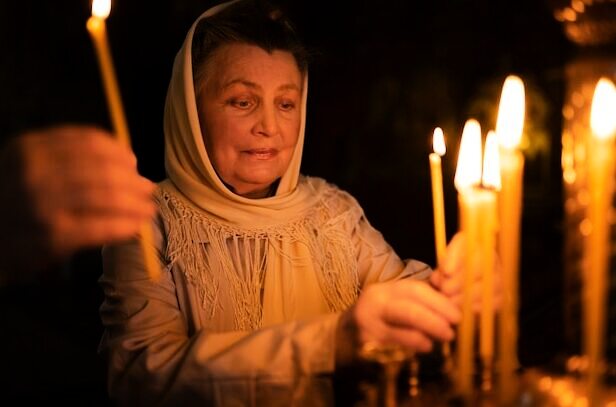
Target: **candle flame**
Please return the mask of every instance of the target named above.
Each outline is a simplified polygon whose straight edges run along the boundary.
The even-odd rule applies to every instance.
[[[481,158],[482,154],[481,137],[481,130],[479,122],[473,119],[469,119],[465,124],[461,141],[454,183],[458,191],[475,185],[479,185],[481,181]]]
[[[105,19],[109,16],[111,7],[111,0],[93,0],[92,5],[92,15],[99,18]]]
[[[446,147],[444,139],[444,135],[442,130],[440,127],[436,127],[434,131],[433,136],[433,149],[435,153],[442,157],[446,152]]]
[[[501,146],[508,149],[514,149],[518,147],[520,143],[523,131],[525,111],[525,91],[523,81],[517,76],[511,75],[506,78],[503,86],[500,100],[496,128],[496,132]]]
[[[601,139],[605,139],[616,134],[616,88],[613,82],[606,78],[601,78],[596,85],[592,103],[590,119],[592,129],[595,136]]]
[[[484,156],[482,182],[482,184],[486,187],[492,188],[496,190],[501,190],[500,164],[499,151],[499,146],[496,134],[492,129],[487,135]]]

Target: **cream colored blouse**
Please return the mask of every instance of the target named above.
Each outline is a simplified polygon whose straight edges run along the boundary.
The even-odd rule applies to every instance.
[[[209,283],[219,285],[215,296],[206,296],[200,280],[185,272],[182,260],[169,244],[169,236],[175,225],[182,220],[176,217],[207,218],[206,214],[194,207],[178,193],[163,188],[157,195],[162,211],[154,223],[155,241],[162,270],[161,282],[150,281],[144,268],[139,244],[136,240],[121,245],[105,247],[103,251],[104,273],[100,281],[106,297],[100,311],[105,330],[100,349],[108,358],[110,396],[121,405],[174,405],[199,404],[227,406],[234,405],[303,405],[310,399],[309,405],[326,405],[332,398],[331,383],[320,376],[335,371],[335,331],[341,309],[332,310],[332,302],[326,300],[329,282],[313,275],[303,276],[301,264],[286,276],[265,276],[255,279],[261,287],[256,312],[259,316],[256,327],[238,330],[238,309],[254,307],[250,300],[242,301],[242,288],[226,282],[227,278],[213,279]],[[352,244],[356,275],[343,277],[358,283],[355,298],[366,285],[404,278],[428,278],[431,269],[418,261],[401,261],[379,232],[370,225],[356,201],[348,194],[329,184],[329,190],[316,206],[323,225],[335,225],[338,237],[342,237]],[[278,315],[264,315],[263,306],[274,299]],[[190,245],[198,251],[207,250],[208,241],[193,241]],[[182,209],[173,213],[163,210],[170,203]],[[242,249],[238,248],[233,263],[242,263]],[[314,304],[297,305],[307,298],[318,299]],[[289,320],[281,323],[271,323],[281,316]],[[212,224],[196,222],[197,227],[206,228]],[[282,279],[271,285],[266,282],[271,278]],[[287,309],[294,309],[293,315],[284,314]],[[283,287],[273,291],[269,287]]]

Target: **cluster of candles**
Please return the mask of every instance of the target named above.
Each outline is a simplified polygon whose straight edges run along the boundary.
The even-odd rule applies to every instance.
[[[456,356],[455,382],[457,393],[468,397],[473,391],[475,320],[472,304],[472,284],[478,267],[482,277],[482,302],[479,320],[479,354],[482,365],[482,390],[490,390],[492,385],[495,333],[495,314],[493,293],[494,273],[497,255],[501,266],[503,286],[503,302],[499,314],[498,349],[499,393],[501,402],[511,402],[517,393],[515,375],[517,368],[517,327],[520,242],[524,159],[519,147],[523,131],[525,111],[525,93],[522,79],[510,75],[505,81],[500,100],[496,130],[488,132],[482,161],[482,138],[480,124],[472,118],[464,126],[454,181],[458,194],[460,217],[460,229],[466,237],[466,259],[463,289],[463,317],[458,329]],[[613,140],[616,133],[616,87],[608,78],[601,78],[596,85],[590,120],[590,190],[591,200],[587,217],[593,229],[586,248],[587,268],[584,278],[584,351],[589,361],[587,387],[589,399],[593,400],[598,388],[604,351],[606,295],[610,237],[609,228],[614,171]],[[430,156],[437,265],[441,265],[446,245],[441,166],[441,157],[445,152],[442,129],[436,128],[433,139],[434,151]]]
[[[460,228],[466,237],[466,259],[463,289],[463,317],[458,329],[457,359],[455,379],[457,391],[464,396],[473,392],[474,317],[471,291],[474,278],[473,272],[478,264],[482,275],[482,303],[480,317],[479,351],[483,367],[482,389],[489,390],[492,385],[495,333],[495,313],[493,293],[494,273],[497,254],[501,264],[503,287],[503,303],[499,313],[498,354],[499,388],[502,401],[511,400],[515,395],[514,375],[517,368],[517,330],[520,230],[524,159],[519,147],[523,131],[525,111],[525,93],[522,79],[510,75],[505,81],[500,100],[496,130],[488,132],[482,161],[482,137],[480,124],[474,119],[468,120],[464,126],[454,182],[458,193],[460,216]],[[610,235],[608,221],[610,213],[614,172],[613,138],[616,133],[616,87],[608,78],[601,78],[597,84],[590,117],[592,135],[590,143],[590,185],[591,201],[588,218],[592,227],[587,250],[588,265],[585,277],[584,350],[589,360],[588,393],[591,401],[598,385],[604,352],[607,277]],[[115,135],[130,149],[130,138],[107,40],[105,22],[111,7],[110,0],[93,0],[92,15],[86,25],[95,47]],[[434,133],[434,153],[430,155],[437,264],[441,265],[446,249],[446,236],[441,165],[441,156],[446,153],[443,132],[438,127]],[[144,263],[150,277],[156,281],[160,275],[155,256],[150,225],[144,224],[141,230]]]
[[[478,266],[482,277],[482,305],[480,315],[479,351],[482,364],[482,389],[491,390],[495,336],[494,275],[497,253],[501,257],[503,278],[503,305],[500,313],[499,336],[499,364],[502,380],[499,386],[504,396],[510,397],[514,394],[511,378],[517,368],[516,353],[517,331],[517,291],[520,225],[522,194],[523,157],[518,147],[522,136],[525,111],[525,92],[522,80],[514,75],[506,79],[502,92],[496,130],[488,132],[482,160],[482,136],[479,122],[471,118],[464,126],[454,181],[458,194],[460,217],[460,229],[465,236],[466,254],[463,281],[462,320],[458,327],[455,376],[456,390],[463,395],[470,395],[473,390],[473,379],[475,320],[472,305],[472,291],[475,271]],[[437,263],[441,264],[445,252],[446,242],[440,157],[445,152],[442,132],[438,127],[434,133],[434,152],[430,155]]]

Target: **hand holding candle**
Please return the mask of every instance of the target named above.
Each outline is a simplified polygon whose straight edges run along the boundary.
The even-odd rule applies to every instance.
[[[91,37],[95,47],[104,86],[107,102],[116,136],[120,142],[130,148],[130,138],[117,82],[107,40],[105,20],[109,15],[111,7],[110,0],[94,0],[92,4],[92,15],[87,22],[87,29]],[[160,271],[157,263],[152,240],[152,233],[150,224],[144,223],[141,228],[141,244],[144,257],[144,263],[149,276],[155,281],[159,279],[160,275]]]

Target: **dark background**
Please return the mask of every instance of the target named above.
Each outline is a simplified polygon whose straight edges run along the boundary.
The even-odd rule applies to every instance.
[[[526,161],[521,277],[520,358],[525,367],[546,364],[562,350],[562,195],[560,161],[561,110],[565,86],[564,67],[575,52],[546,2],[534,0],[502,1],[496,0],[358,1],[295,1],[285,7],[314,56],[311,64],[307,133],[302,172],[325,178],[350,192],[359,200],[372,224],[380,230],[403,258],[415,258],[434,264],[432,216],[428,157],[433,127],[444,128],[449,150],[443,161],[448,239],[457,230],[457,206],[453,180],[458,143],[464,123],[470,116],[479,119],[484,131],[493,128],[502,82],[509,73],[519,74],[527,86]],[[101,273],[98,248],[80,253],[32,283],[2,287],[0,293],[0,400],[29,399],[91,405],[106,403],[104,365],[96,352],[102,330],[97,311],[102,299],[96,280]],[[91,10],[88,0],[3,1],[0,7],[0,137],[7,138],[27,129],[65,121],[95,123],[109,129],[109,120],[93,48],[84,26]],[[141,174],[155,181],[164,179],[162,117],[164,99],[174,57],[193,19],[216,2],[191,0],[116,0],[107,24],[114,60]]]

